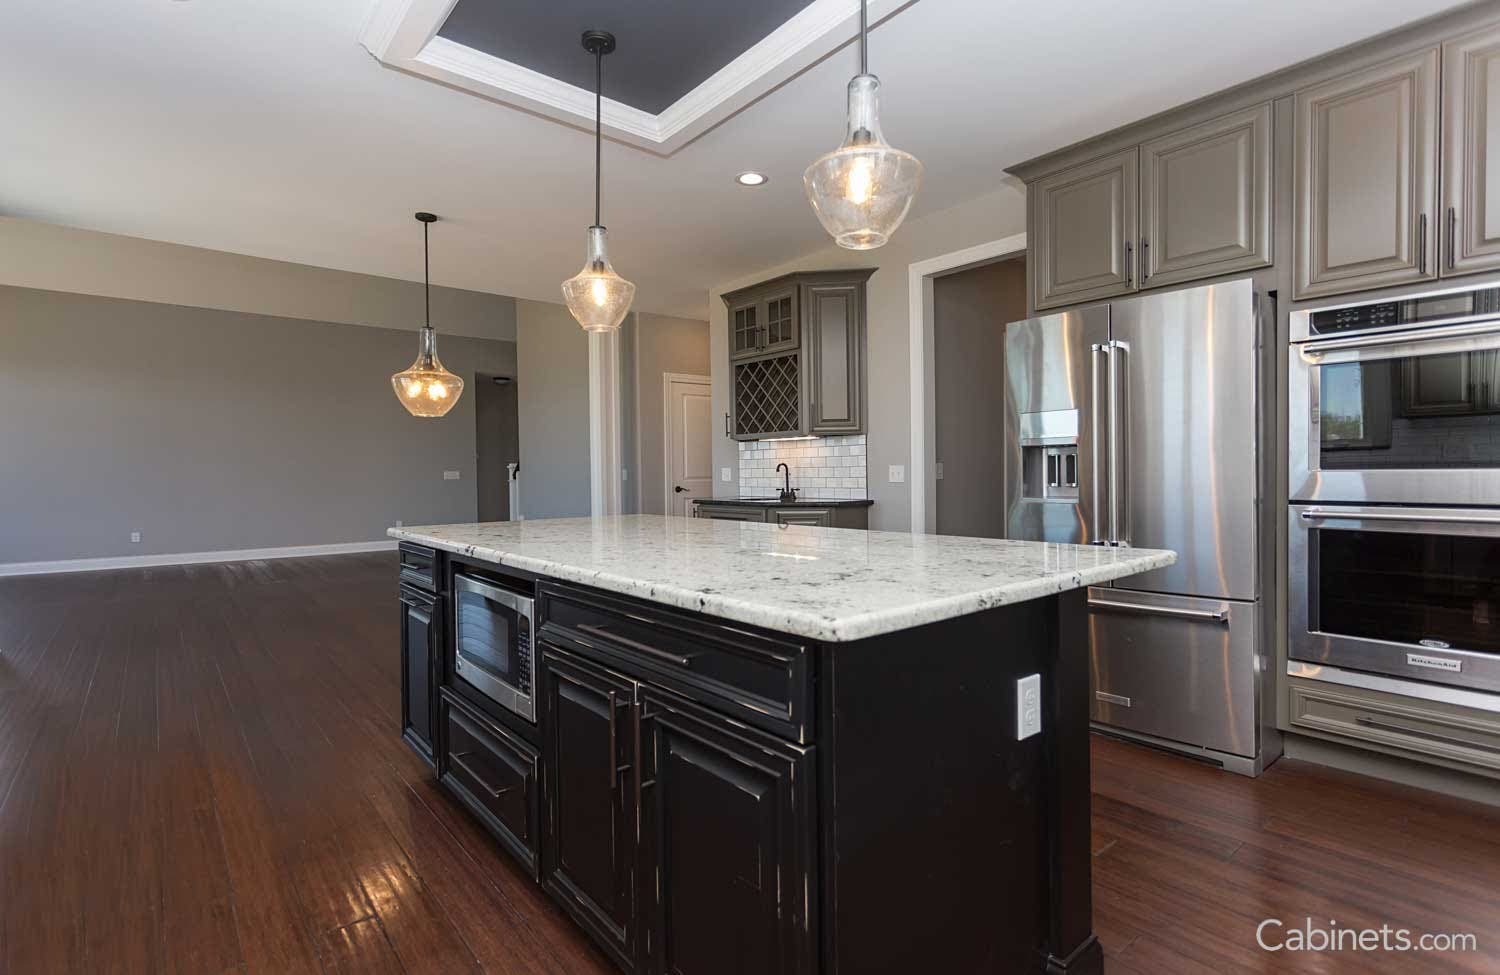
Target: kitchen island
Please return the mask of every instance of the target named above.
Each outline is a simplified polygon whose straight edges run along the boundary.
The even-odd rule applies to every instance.
[[[642,516],[391,529],[401,543],[405,738],[434,763],[440,779],[627,972],[713,973],[1102,972],[1102,956],[1091,925],[1086,587],[1172,564],[1172,552]],[[526,696],[487,694],[465,647],[481,655],[505,628],[474,617],[474,593],[489,587],[525,601],[527,640],[512,641],[510,667],[523,657],[533,674],[514,679]]]

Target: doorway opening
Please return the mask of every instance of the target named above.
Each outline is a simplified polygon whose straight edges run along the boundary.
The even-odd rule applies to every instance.
[[[517,384],[514,377],[482,374],[475,375],[475,393],[477,516],[480,522],[518,520],[521,516],[518,501],[519,440]]]

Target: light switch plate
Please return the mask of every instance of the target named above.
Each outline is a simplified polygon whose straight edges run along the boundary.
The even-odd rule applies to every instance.
[[[442,472],[444,481],[455,481],[460,479],[460,471],[456,470],[446,470]]]
[[[905,465],[890,465],[888,471],[888,479],[890,483],[903,483],[905,480]]]
[[[142,539],[142,535],[140,531],[132,531],[130,534],[130,539],[131,543],[136,544],[140,543]]]
[[[1041,718],[1041,702],[1040,698],[1041,684],[1039,673],[1018,679],[1017,684],[1017,741],[1040,734],[1042,729]]]
[[[731,482],[731,468],[727,467],[721,468],[720,478],[721,482],[727,483]]]

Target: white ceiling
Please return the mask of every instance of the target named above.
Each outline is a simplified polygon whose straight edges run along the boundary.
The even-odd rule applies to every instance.
[[[443,285],[557,301],[559,283],[580,266],[591,209],[592,134],[381,66],[356,43],[370,0],[5,0],[0,78],[0,214],[308,264],[411,279],[421,277],[420,233],[411,212],[427,208],[446,218],[433,229],[433,281]],[[924,160],[928,179],[911,217],[950,207],[996,188],[1005,166],[1449,7],[1452,0],[1261,0],[1257,2],[920,0],[874,32],[870,44],[871,69],[883,79],[886,137]],[[605,145],[605,212],[616,270],[638,283],[638,309],[703,318],[706,288],[820,247],[826,241],[802,195],[800,171],[842,138],[844,86],[857,65],[849,46],[667,159],[614,143]],[[748,167],[771,174],[767,187],[743,190],[731,178]]]

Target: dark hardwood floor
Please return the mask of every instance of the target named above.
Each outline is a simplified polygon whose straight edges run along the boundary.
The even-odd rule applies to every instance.
[[[610,965],[429,775],[400,741],[394,558],[382,555],[227,564],[0,580],[0,973],[69,972],[370,972],[607,973]],[[1491,809],[1287,760],[1253,781],[1117,742],[1095,741],[1095,918],[1111,975],[1264,972],[1500,972],[1500,815]],[[1271,916],[1295,925],[1307,916],[1344,927],[1404,926],[1416,931],[1476,933],[1480,951],[1466,955],[1270,954],[1255,947],[1255,926]]]

